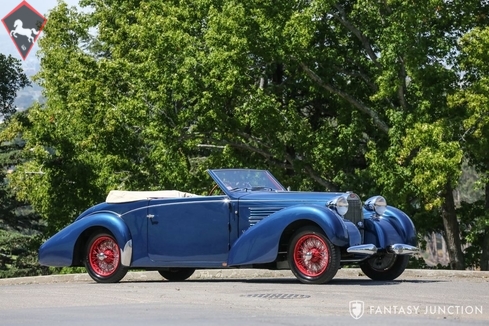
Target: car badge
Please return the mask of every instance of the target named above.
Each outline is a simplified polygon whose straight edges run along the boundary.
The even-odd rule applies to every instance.
[[[358,199],[358,196],[354,193],[349,193],[349,199]]]

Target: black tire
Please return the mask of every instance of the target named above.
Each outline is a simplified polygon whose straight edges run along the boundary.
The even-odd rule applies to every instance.
[[[121,265],[120,248],[113,236],[107,233],[96,233],[88,241],[86,246],[84,263],[88,273],[92,279],[99,283],[114,283],[118,282],[126,275],[128,268]]]
[[[409,261],[409,255],[397,255],[390,253],[386,254],[373,256],[359,265],[364,274],[373,280],[382,281],[388,281],[393,280],[400,276],[403,273],[407,266]]]
[[[313,226],[305,226],[296,231],[292,237],[288,249],[288,262],[292,272],[300,282],[307,284],[321,284],[329,282],[336,274],[340,266],[340,252],[339,248],[332,244],[320,228]]]
[[[174,282],[179,282],[184,281],[190,277],[192,276],[195,271],[195,269],[189,268],[171,268],[167,270],[158,270],[159,274],[163,277],[169,281]]]

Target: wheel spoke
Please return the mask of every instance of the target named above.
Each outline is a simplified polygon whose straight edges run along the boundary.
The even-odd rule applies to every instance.
[[[329,262],[329,253],[327,245],[322,238],[314,234],[308,234],[301,237],[297,242],[294,249],[294,262],[299,271],[306,276],[311,277],[315,277],[319,276],[327,269]]]
[[[92,270],[97,274],[104,277],[110,276],[111,274],[115,272],[120,263],[119,247],[115,241],[111,238],[107,236],[103,236],[96,239],[92,244],[90,248],[89,263]]]

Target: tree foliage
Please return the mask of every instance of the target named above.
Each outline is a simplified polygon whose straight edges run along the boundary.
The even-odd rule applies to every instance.
[[[272,1],[196,0],[169,1],[115,0],[83,0],[81,4],[92,7],[91,11],[83,13],[62,3],[51,12],[41,40],[41,70],[36,80],[45,90],[46,104],[31,110],[27,121],[18,121],[11,126],[11,133],[21,132],[27,143],[25,154],[28,159],[9,179],[17,187],[19,198],[29,201],[47,219],[51,233],[70,222],[81,210],[103,199],[110,189],[136,189],[179,188],[204,194],[211,186],[204,169],[234,166],[268,168],[291,188],[307,190],[354,190],[364,197],[383,192],[393,205],[398,206],[414,217],[421,234],[433,230],[444,232],[450,251],[453,268],[464,268],[458,220],[452,193],[459,179],[466,145],[460,141],[462,126],[467,117],[465,108],[457,110],[446,101],[459,87],[461,70],[452,68],[458,64],[459,38],[474,27],[486,23],[487,7],[479,1],[426,1],[421,5],[413,1]]]
[[[15,137],[7,137],[8,126],[12,119],[25,119],[25,113],[15,114],[15,108],[14,101],[19,90],[32,84],[23,71],[20,61],[10,56],[0,55],[0,119],[5,121],[0,122],[0,278],[9,277],[36,275],[43,271],[37,262],[37,253],[44,224],[40,221],[40,216],[34,212],[30,206],[25,201],[19,201],[16,197],[15,189],[12,189],[7,181],[7,175],[15,170],[16,166],[23,163],[22,152],[24,145],[23,139]]]
[[[489,56],[486,50],[489,45],[489,29],[477,27],[473,29],[461,39],[461,55],[459,59],[459,64],[463,73],[463,87],[450,98],[453,109],[465,112],[464,118],[462,122],[462,129],[461,142],[470,165],[474,167],[481,178],[479,186],[484,190],[484,199],[473,203],[466,203],[461,209],[467,242],[471,244],[466,254],[483,270],[489,270],[489,220],[487,213],[489,206],[489,159],[486,152],[489,147],[489,65],[488,60]]]
[[[25,143],[20,139],[15,139],[12,141],[4,141],[5,122],[0,125],[0,278],[11,277],[30,276],[45,272],[45,269],[39,266],[37,259],[37,253],[45,226],[40,217],[26,202],[20,201],[16,198],[15,190],[10,187],[6,177],[8,173],[12,173],[16,166],[22,164],[22,150]]]
[[[14,101],[19,90],[31,84],[28,78],[23,72],[20,61],[11,56],[12,55],[6,56],[0,52],[0,121],[4,118],[8,118],[11,114],[15,113],[15,108]]]

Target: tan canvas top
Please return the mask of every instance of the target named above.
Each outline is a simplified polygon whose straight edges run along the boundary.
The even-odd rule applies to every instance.
[[[149,191],[129,191],[111,190],[108,195],[106,199],[106,203],[119,203],[130,202],[154,198],[173,198],[194,197],[198,195],[189,193],[176,190]]]

